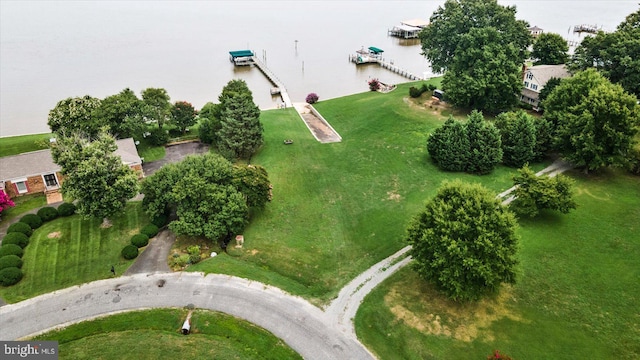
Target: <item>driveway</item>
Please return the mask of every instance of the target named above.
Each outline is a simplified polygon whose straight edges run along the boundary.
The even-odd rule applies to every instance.
[[[156,161],[148,162],[143,164],[143,170],[146,176],[151,175],[165,164],[179,162],[185,157],[192,154],[203,154],[209,152],[209,146],[200,142],[188,142],[184,143],[180,143],[166,146],[165,151],[166,154],[164,158]]]
[[[155,237],[150,240],[148,245],[132,265],[127,270],[123,275],[130,275],[144,273],[168,273],[172,271],[167,264],[167,260],[172,246],[176,238],[175,234],[167,229],[162,229]]]

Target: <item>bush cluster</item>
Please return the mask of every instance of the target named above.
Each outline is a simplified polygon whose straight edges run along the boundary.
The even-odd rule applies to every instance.
[[[409,88],[409,93],[412,98],[417,98],[421,96],[424,92],[430,91],[434,91],[436,88],[436,86],[432,84],[424,84],[419,88],[417,88],[413,86]]]
[[[65,202],[65,203],[60,204],[57,210],[59,215],[60,216],[65,217],[70,216],[74,214],[76,210],[76,206],[72,203]]]
[[[15,255],[5,255],[7,256],[0,257],[0,270],[3,269],[13,267],[17,268],[21,268],[23,264],[22,260],[19,256]]]
[[[130,240],[131,244],[139,248],[143,247],[147,245],[149,241],[149,237],[145,234],[139,233],[140,234],[133,235]]]
[[[15,223],[10,225],[7,230],[7,233],[17,232],[25,234],[28,237],[30,237],[33,231],[33,229],[27,224],[23,222],[17,222]]]
[[[160,129],[158,128],[153,130],[152,130],[150,134],[147,138],[150,143],[155,146],[161,146],[167,144],[169,141],[169,136],[168,132],[164,129]]]
[[[124,258],[128,260],[136,258],[138,255],[138,247],[134,245],[127,245],[122,249],[121,254]]]
[[[43,223],[43,221],[41,217],[36,214],[25,214],[19,221],[28,225],[34,230],[40,227]]]
[[[14,244],[3,244],[0,248],[0,257],[3,257],[9,255],[15,255],[19,257],[22,257],[24,253],[23,249],[18,245]]]
[[[22,279],[23,275],[22,271],[16,267],[8,267],[0,270],[0,285],[5,286],[9,286],[13,285],[17,283]]]
[[[159,228],[161,228],[167,224],[168,218],[166,215],[161,215],[152,219],[151,223]]]
[[[24,249],[28,244],[29,242],[29,236],[28,238],[25,234],[18,232],[11,232],[13,233],[8,233],[3,239],[2,243],[3,245],[14,244],[19,246]]]
[[[189,255],[189,261],[191,264],[195,264],[199,262],[201,259],[200,246],[196,245],[192,245],[194,246],[190,246],[186,249]]]
[[[308,94],[305,100],[308,104],[314,104],[319,100],[319,96],[315,93],[312,93]]]
[[[149,224],[145,226],[140,230],[140,233],[145,235],[149,238],[151,238],[157,235],[159,231],[158,226],[157,226],[153,224]]]
[[[52,220],[58,217],[58,211],[56,208],[52,207],[42,207],[37,213],[38,216],[45,222],[47,222]]]

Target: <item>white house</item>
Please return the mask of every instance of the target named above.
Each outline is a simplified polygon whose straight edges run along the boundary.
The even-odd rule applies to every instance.
[[[539,94],[549,80],[554,77],[560,79],[570,77],[570,74],[564,64],[558,65],[540,65],[529,67],[525,67],[523,73],[523,86],[520,99],[523,102],[529,104],[537,111],[539,106]]]

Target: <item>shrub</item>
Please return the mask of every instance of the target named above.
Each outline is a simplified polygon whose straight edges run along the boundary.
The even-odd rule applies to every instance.
[[[168,219],[166,215],[160,215],[152,219],[151,223],[159,228],[161,228],[167,224],[167,221]]]
[[[0,285],[5,286],[9,286],[13,285],[17,283],[22,279],[23,275],[22,271],[16,267],[3,268],[5,269],[0,270]]]
[[[124,258],[128,260],[136,258],[138,255],[138,247],[134,245],[127,245],[122,249],[121,254]]]
[[[174,267],[183,267],[190,263],[190,256],[185,254],[184,254],[177,257],[174,257],[171,261],[171,266]]]
[[[149,224],[145,226],[140,230],[140,233],[145,235],[149,238],[151,238],[157,235],[159,230],[157,226],[153,224]]]
[[[76,206],[72,203],[68,203],[67,202],[60,204],[57,210],[58,210],[58,214],[63,217],[70,216],[74,214],[76,210]]]
[[[42,207],[37,213],[38,216],[45,222],[51,221],[52,220],[58,217],[58,211],[56,208],[52,207]]]
[[[412,85],[409,89],[409,95],[413,98],[419,98],[422,93],[419,89],[413,86]]]
[[[168,132],[164,129],[162,129],[156,128],[149,133],[151,134],[147,137],[150,143],[155,146],[161,146],[167,144],[169,140],[169,136]]]
[[[149,237],[145,234],[139,233],[140,234],[133,235],[130,240],[132,245],[136,246],[138,248],[143,247],[147,245],[149,241]]]
[[[319,99],[318,95],[315,93],[311,93],[309,94],[308,94],[305,101],[309,104],[313,104],[317,102]]]
[[[13,267],[17,268],[21,268],[23,264],[23,262],[21,258],[16,255],[5,255],[7,256],[0,257],[0,270],[3,269]]]
[[[33,229],[37,229],[38,228],[43,224],[43,220],[38,215],[34,214],[25,214],[20,220],[20,222],[26,223],[28,225]]]
[[[368,83],[370,91],[377,91],[380,89],[381,85],[380,81],[376,78],[372,79],[368,82]]]
[[[187,251],[189,255],[189,262],[192,264],[198,263],[201,260],[200,247],[201,246],[195,245],[187,247]]]
[[[17,222],[15,223],[10,225],[7,230],[7,233],[17,232],[25,234],[28,237],[30,237],[33,231],[33,230],[30,225],[27,224],[22,222]]]
[[[22,248],[18,245],[14,244],[2,244],[4,245],[0,247],[0,257],[3,257],[9,255],[15,255],[21,258],[22,257],[24,252]]]
[[[2,243],[3,245],[14,244],[19,246],[24,249],[28,244],[29,243],[29,239],[25,234],[17,232],[11,232],[13,233],[8,233],[3,239]]]
[[[513,359],[509,356],[505,354],[502,354],[498,351],[500,350],[495,350],[493,353],[487,356],[487,360],[511,360]]]

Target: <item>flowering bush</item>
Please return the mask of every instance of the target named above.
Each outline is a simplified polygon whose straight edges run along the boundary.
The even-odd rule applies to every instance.
[[[372,91],[377,91],[381,88],[381,84],[379,80],[376,78],[375,78],[368,81],[369,89]]]
[[[12,207],[16,205],[14,203],[3,190],[0,190],[0,213],[6,209],[10,207]]]
[[[497,350],[494,350],[493,354],[491,354],[487,356],[487,360],[511,360],[513,359],[509,356],[505,354],[499,354],[501,353]]]
[[[307,103],[312,104],[316,103],[319,99],[318,95],[315,93],[311,93],[307,95],[306,100]]]

